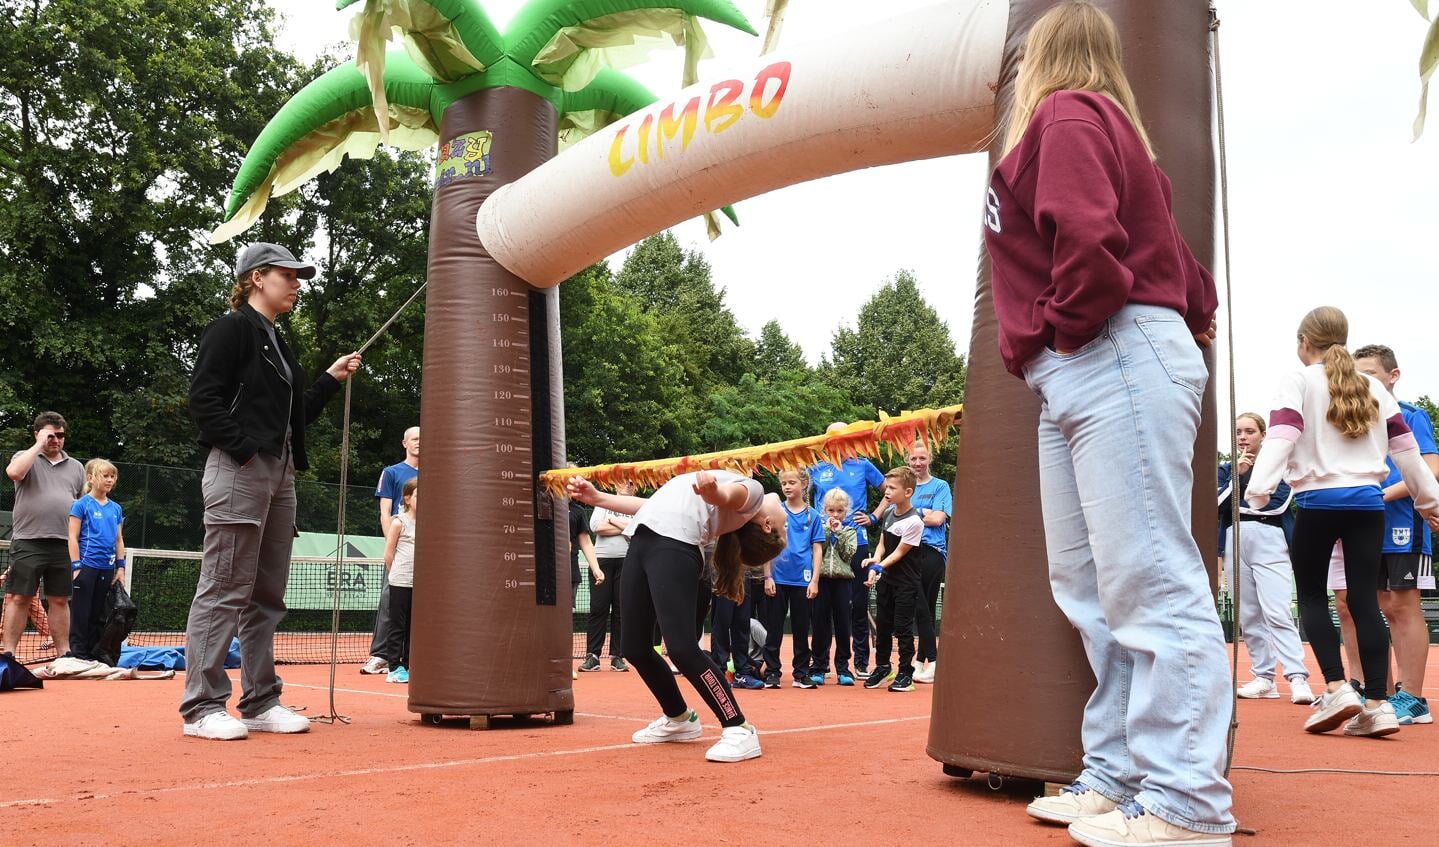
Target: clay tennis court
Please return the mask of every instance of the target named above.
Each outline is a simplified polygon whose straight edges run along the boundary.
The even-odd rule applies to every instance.
[[[0,718],[5,730],[0,845],[137,844],[340,844],[635,845],[650,844],[1068,844],[1065,831],[1033,822],[1022,812],[1033,783],[991,790],[981,774],[965,781],[947,777],[925,753],[931,688],[904,695],[857,687],[744,691],[736,696],[762,734],[763,757],[735,765],[707,763],[702,754],[719,730],[706,714],[706,739],[690,744],[633,745],[628,737],[657,713],[636,673],[585,673],[575,684],[577,710],[573,726],[501,721],[490,731],[424,725],[405,709],[405,690],[343,664],[337,678],[339,710],[354,720],[349,726],[318,725],[304,736],[255,735],[239,743],[182,738],[176,709],[182,681],[50,682],[43,691],[13,692],[0,697]],[[1359,826],[1390,844],[1434,844],[1431,798],[1439,788],[1439,778],[1333,774],[1279,775],[1238,770],[1232,773],[1239,824],[1259,833],[1235,842],[1269,845],[1309,844]],[[1359,770],[1434,770],[1439,760],[1439,726],[1410,727],[1383,741],[1305,734],[1298,727],[1307,710],[1286,699],[1241,702],[1236,764],[1274,768],[1332,767]],[[285,666],[286,703],[314,714],[327,711],[327,666]],[[1430,681],[1439,680],[1439,652],[1430,652]],[[999,679],[995,708],[1005,708]],[[976,679],[975,696],[988,696]]]

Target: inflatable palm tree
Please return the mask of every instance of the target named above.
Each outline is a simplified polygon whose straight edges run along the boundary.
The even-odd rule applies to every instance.
[[[213,241],[232,239],[259,218],[270,196],[284,194],[349,157],[368,158],[382,140],[407,151],[439,147],[430,232],[421,420],[427,446],[424,479],[427,507],[418,540],[412,658],[411,710],[429,715],[572,714],[568,538],[566,515],[535,488],[536,475],[564,461],[557,289],[536,290],[492,260],[476,232],[476,211],[493,192],[554,157],[559,149],[655,101],[653,94],[614,69],[665,43],[684,45],[686,84],[692,83],[705,44],[697,17],[755,33],[730,0],[529,0],[501,36],[477,0],[366,0],[351,30],[358,44],[355,62],[327,72],[295,95],[260,134],[243,162]],[[392,33],[402,37],[404,51],[384,51]]]

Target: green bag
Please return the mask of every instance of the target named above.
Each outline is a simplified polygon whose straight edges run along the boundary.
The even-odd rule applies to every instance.
[[[855,575],[850,563],[857,546],[856,532],[853,527],[841,526],[837,533],[826,526],[824,548],[820,574],[821,578],[853,579]]]

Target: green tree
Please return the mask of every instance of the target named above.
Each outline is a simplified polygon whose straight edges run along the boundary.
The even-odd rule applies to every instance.
[[[701,426],[702,450],[708,452],[802,438],[822,433],[828,424],[836,420],[852,420],[858,410],[842,391],[815,378],[811,374],[790,370],[763,380],[754,374],[745,374],[736,385],[722,387],[711,395],[708,411]]]
[[[673,349],[684,370],[688,386],[697,397],[702,398],[719,385],[735,385],[754,364],[755,347],[725,303],[725,289],[714,286],[709,265],[700,251],[683,251],[672,234],[666,231],[642,240],[629,254],[616,278],[617,288],[637,298],[641,306],[656,316],[661,331]]]
[[[964,356],[957,354],[948,326],[922,295],[911,272],[901,271],[862,306],[856,327],[837,330],[832,341],[832,356],[822,368],[827,379],[844,390],[868,414],[945,406],[963,402],[965,378]]]
[[[757,372],[763,379],[768,375],[790,372],[809,373],[810,369],[799,346],[790,340],[776,320],[772,320],[764,325],[755,346],[755,359]]]
[[[562,348],[564,371],[567,451],[570,459],[582,465],[649,459],[694,451],[693,410],[681,368],[664,341],[656,318],[644,309],[636,298],[618,290],[607,265],[601,262],[570,278],[561,286]]]

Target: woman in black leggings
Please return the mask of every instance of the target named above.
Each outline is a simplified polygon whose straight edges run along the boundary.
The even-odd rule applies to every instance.
[[[1306,732],[1325,732],[1344,725],[1346,735],[1376,737],[1399,732],[1394,708],[1386,701],[1389,639],[1377,602],[1377,578],[1386,521],[1381,487],[1389,472],[1384,457],[1390,456],[1412,492],[1416,509],[1432,527],[1439,528],[1439,486],[1419,457],[1417,444],[1392,396],[1375,378],[1358,372],[1346,347],[1348,328],[1344,314],[1334,307],[1320,307],[1307,314],[1299,326],[1297,353],[1306,367],[1283,378],[1270,420],[1269,436],[1258,454],[1245,497],[1252,508],[1265,507],[1281,478],[1290,483],[1299,509],[1290,546],[1302,621],[1326,679],[1326,687],[1305,724]],[[1349,610],[1354,619],[1364,680],[1363,699],[1347,682],[1337,633],[1330,619],[1326,586],[1329,560],[1336,540],[1343,541]]]
[[[763,565],[784,549],[784,518],[778,495],[766,495],[758,482],[728,471],[703,471],[676,476],[647,499],[603,493],[582,477],[572,480],[567,488],[571,499],[635,516],[624,532],[631,540],[621,575],[620,596],[624,652],[665,713],[632,737],[636,744],[694,740],[703,734],[698,716],[687,704],[665,662],[647,643],[656,623],[664,637],[670,659],[710,707],[723,727],[720,740],[707,751],[706,759],[732,763],[761,755],[756,729],[745,721],[723,672],[699,646],[694,604],[704,569],[702,547],[715,540],[716,593],[738,600],[743,597],[744,565]]]

